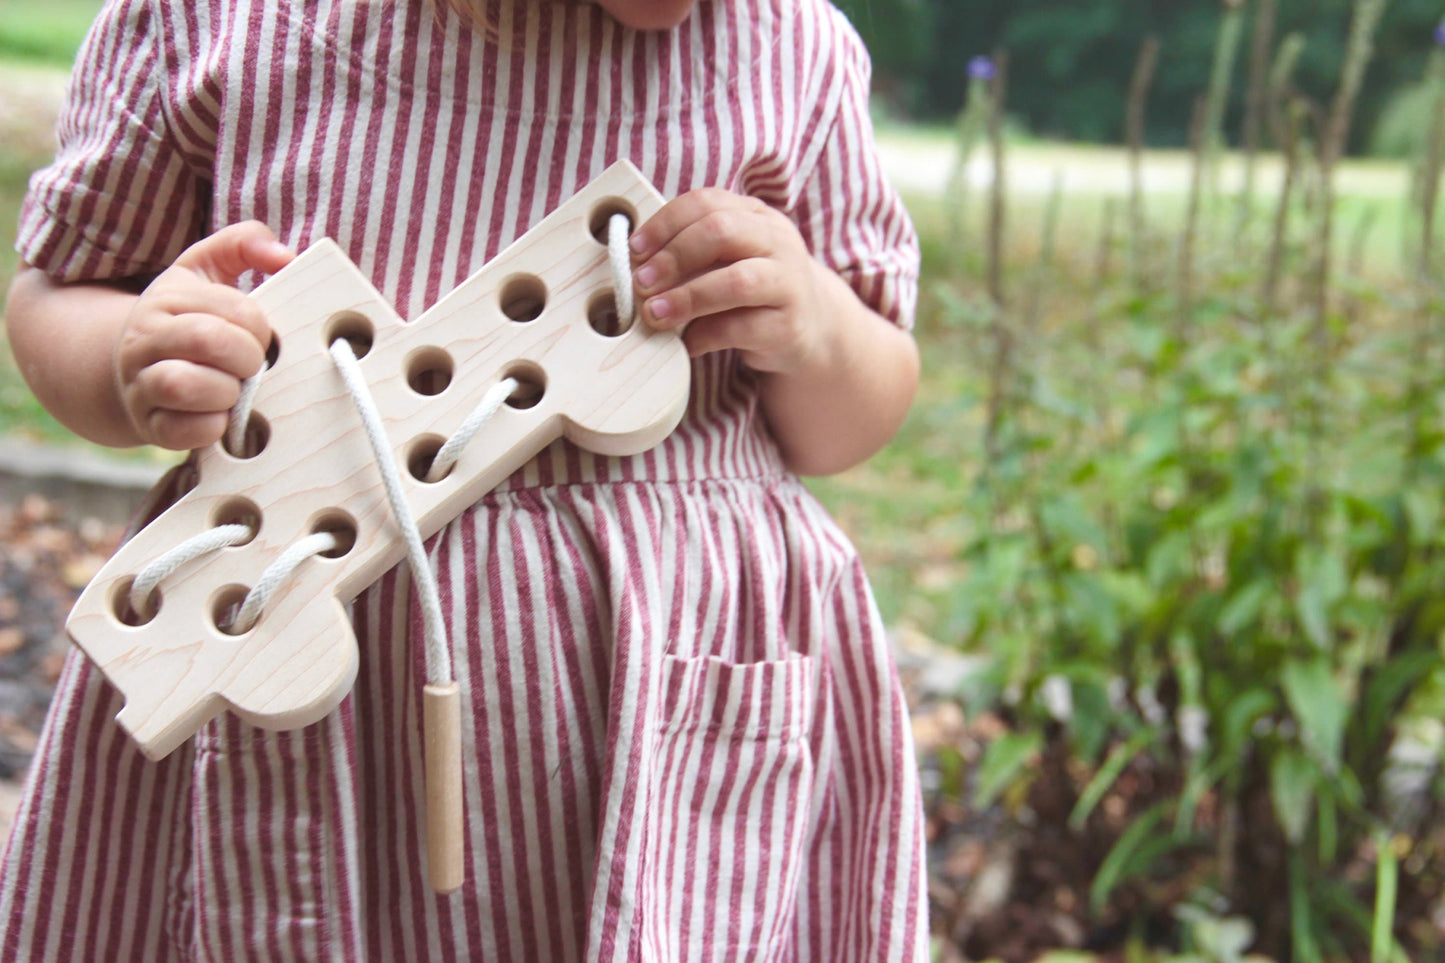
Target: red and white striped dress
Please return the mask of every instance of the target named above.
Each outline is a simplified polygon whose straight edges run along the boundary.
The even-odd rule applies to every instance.
[[[924,837],[906,708],[865,578],[851,545],[781,462],[760,415],[752,376],[731,352],[697,360],[689,411],[675,434],[650,454],[611,460],[558,443],[430,541],[466,702],[467,885],[444,897],[425,886],[418,778],[423,644],[405,570],[390,573],[355,603],[360,679],[338,711],[308,729],[274,734],[223,716],[162,763],[144,761],[113,722],[119,699],[81,657],[68,662],[0,874],[0,959],[35,960],[881,961],[925,959]],[[62,122],[59,158],[33,180],[19,235],[23,258],[62,279],[111,278],[155,272],[216,226],[257,217],[297,248],[333,236],[405,316],[414,317],[615,160],[630,158],[667,197],[710,184],[757,196],[791,215],[814,252],[887,317],[908,324],[916,283],[917,248],[906,216],[876,166],[867,114],[868,60],[854,32],[826,0],[706,0],[672,33],[630,33],[591,4],[496,0],[486,30],[431,16],[421,0],[110,0],[82,53]]]

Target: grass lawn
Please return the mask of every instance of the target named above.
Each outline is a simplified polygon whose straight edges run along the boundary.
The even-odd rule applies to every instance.
[[[100,6],[99,0],[6,0],[4,14],[0,19],[0,60],[12,62],[21,61],[54,65],[63,65],[69,62]]]

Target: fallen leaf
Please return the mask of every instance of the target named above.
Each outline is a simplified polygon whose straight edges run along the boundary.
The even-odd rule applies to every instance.
[[[79,556],[66,562],[63,568],[62,577],[66,585],[74,589],[82,589],[89,583],[104,564],[105,558],[96,554],[88,553]]]

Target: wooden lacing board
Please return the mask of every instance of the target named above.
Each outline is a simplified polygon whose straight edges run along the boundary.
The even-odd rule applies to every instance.
[[[623,212],[635,227],[661,207],[662,199],[629,163],[615,164],[420,317],[406,324],[332,241],[319,241],[252,292],[275,332],[272,363],[259,383],[244,450],[235,455],[219,443],[197,454],[197,485],[119,549],[83,592],[67,622],[68,634],[126,699],[117,719],[148,757],[163,758],[224,709],[266,729],[289,729],[311,724],[330,712],[350,689],[357,671],[357,646],[344,606],[404,556],[404,547],[360,420],[327,347],[339,337],[352,344],[379,410],[423,538],[434,533],[561,436],[602,455],[634,455],[663,441],[682,417],[689,390],[689,360],[678,335],[618,319],[604,240],[608,217]],[[317,530],[337,533],[339,548],[302,564],[249,630],[233,634],[224,617],[286,547]],[[163,581],[146,612],[134,612],[127,600],[136,573],[182,540],[216,525],[240,522],[254,530],[250,540],[195,560]],[[471,443],[445,479],[422,481],[428,461],[489,389],[509,376],[523,385]]]

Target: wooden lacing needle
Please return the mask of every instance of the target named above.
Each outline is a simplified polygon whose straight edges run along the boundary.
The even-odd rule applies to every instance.
[[[442,685],[427,684],[423,689],[424,771],[426,806],[425,820],[428,882],[437,893],[446,894],[459,889],[464,881],[464,805],[462,783],[461,737],[461,700],[459,684],[453,682]]]

